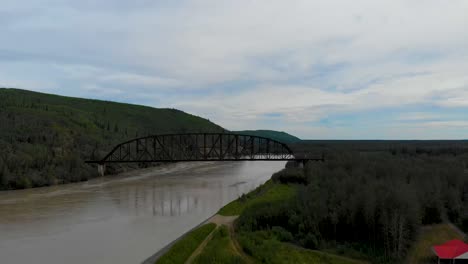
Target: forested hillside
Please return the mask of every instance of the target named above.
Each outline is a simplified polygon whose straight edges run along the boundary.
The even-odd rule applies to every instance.
[[[89,165],[84,164],[84,160],[101,157],[114,145],[126,139],[152,134],[180,132],[213,132],[224,131],[221,127],[205,119],[185,113],[175,109],[158,109],[142,106],[104,101],[74,98],[40,93],[23,90],[2,88],[0,94],[0,189],[12,189],[42,186],[85,180],[97,175],[96,169]]]
[[[285,132],[280,131],[266,130],[245,130],[241,131],[235,131],[235,133],[250,135],[264,137],[269,138],[285,143],[291,143],[300,141],[302,140],[298,138]]]
[[[402,263],[422,227],[443,222],[452,222],[466,232],[468,228],[468,155],[466,151],[466,141],[427,141],[413,142],[409,141],[379,142],[337,141],[333,142],[310,142],[296,145],[295,149],[312,150],[318,147],[327,152],[326,162],[308,163],[305,169],[290,167],[272,176],[273,181],[295,187],[295,195],[273,201],[256,204],[246,209],[239,217],[237,226],[248,252],[267,252],[274,240],[292,242],[300,246],[369,260],[373,263]],[[277,235],[279,229],[282,235]]]

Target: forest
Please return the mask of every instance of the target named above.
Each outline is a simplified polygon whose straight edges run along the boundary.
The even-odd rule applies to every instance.
[[[266,263],[273,261],[269,256],[275,256],[274,241],[292,243],[301,247],[342,254],[360,259],[365,259],[373,263],[402,263],[415,240],[421,227],[444,222],[451,222],[466,232],[468,231],[468,158],[466,141],[361,141],[308,141],[295,145],[296,149],[315,150],[320,146],[326,153],[326,162],[310,162],[303,168],[297,168],[291,164],[285,169],[273,175],[272,181],[294,186],[295,194],[278,200],[259,203],[246,208],[237,220],[236,227],[240,242],[247,253]]]
[[[223,128],[205,119],[174,109],[159,109],[142,106],[95,100],[66,97],[14,89],[6,89],[2,88],[0,94],[0,189],[16,189],[45,186],[86,180],[98,176],[97,170],[93,166],[85,164],[85,160],[103,157],[113,146],[128,139],[151,134],[179,132],[221,132]],[[112,169],[107,171],[112,174]]]

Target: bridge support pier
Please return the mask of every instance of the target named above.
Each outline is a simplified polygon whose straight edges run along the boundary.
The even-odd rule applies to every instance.
[[[105,175],[106,165],[104,164],[98,164],[98,174],[99,172],[100,176],[104,176]]]

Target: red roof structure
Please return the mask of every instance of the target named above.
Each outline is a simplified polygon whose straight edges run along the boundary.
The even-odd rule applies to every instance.
[[[451,240],[441,245],[439,245],[433,246],[433,250],[437,256],[441,259],[453,259],[458,257],[466,253],[468,253],[468,244],[465,244],[463,241],[459,240]]]

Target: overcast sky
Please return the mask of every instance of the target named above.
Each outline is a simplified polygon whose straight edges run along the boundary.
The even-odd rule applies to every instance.
[[[12,87],[57,94],[175,108],[208,118],[229,130],[250,129],[274,129],[292,133],[302,138],[319,139],[433,139],[468,138],[468,0],[342,0],[305,1],[267,0],[186,0],[182,1],[168,0],[0,0],[0,87]]]

